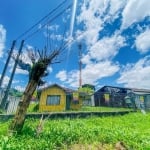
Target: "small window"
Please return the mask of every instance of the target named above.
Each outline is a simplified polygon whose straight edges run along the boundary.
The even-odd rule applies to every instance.
[[[60,105],[60,95],[48,95],[47,98],[46,105]]]

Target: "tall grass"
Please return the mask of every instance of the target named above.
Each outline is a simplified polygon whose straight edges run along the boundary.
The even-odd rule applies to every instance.
[[[35,135],[35,130],[40,120],[30,119],[26,120],[25,126],[24,126],[22,134],[10,137],[9,138],[6,134],[9,122],[0,122],[0,143],[1,149],[20,150],[27,150],[31,149],[32,150],[36,149],[41,150],[67,149],[69,149],[73,145],[91,146],[98,145],[105,145],[105,149],[109,150],[114,149],[115,145],[118,141],[122,141],[129,149],[136,150],[146,150],[150,149],[150,130],[149,126],[150,122],[150,114],[144,115],[141,113],[133,113],[126,115],[122,116],[100,117],[93,117],[82,119],[72,119],[46,120],[44,126],[43,132],[37,138]]]
[[[98,111],[103,112],[107,111],[108,112],[109,111],[110,112],[114,111],[112,112],[117,111],[123,111],[134,110],[131,108],[127,108],[113,107],[97,107],[93,106],[95,107],[87,106],[82,106],[82,108],[78,111]]]

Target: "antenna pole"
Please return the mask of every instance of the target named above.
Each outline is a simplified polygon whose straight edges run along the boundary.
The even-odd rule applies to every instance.
[[[78,46],[79,52],[79,87],[83,86],[82,85],[82,64],[81,60],[82,54],[81,49],[82,51],[82,47],[81,42]]]

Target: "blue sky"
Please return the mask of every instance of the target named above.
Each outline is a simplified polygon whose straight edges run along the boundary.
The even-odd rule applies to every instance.
[[[79,87],[78,44],[82,42],[82,84],[87,83],[95,85],[97,88],[106,85],[136,88],[150,89],[150,41],[149,43],[150,35],[150,1],[146,0],[78,0],[77,3],[76,15],[74,25],[74,29],[72,34],[75,39],[75,42],[67,48],[62,56],[60,57],[61,63],[51,65],[48,69],[50,73],[48,77],[46,77],[47,84],[45,86],[53,83],[57,83],[61,85],[75,88]],[[0,72],[1,74],[5,62],[8,55],[7,52],[10,49],[12,41],[16,38],[62,2],[59,0],[52,1],[48,0],[43,1],[41,0],[11,0],[13,1],[6,0],[1,2],[0,9],[0,59],[1,65]],[[29,57],[28,59],[26,49],[34,49],[35,47],[41,49],[45,46],[47,33],[49,34],[49,39],[54,47],[55,45],[59,45],[64,31],[66,31],[65,35],[65,39],[70,39],[70,25],[72,14],[72,7],[71,7],[55,20],[47,25],[48,29],[44,28],[39,32],[29,39],[26,40],[23,49],[23,58],[25,62],[30,62]],[[21,90],[23,90],[28,80],[28,73],[18,67],[13,82],[12,87]],[[13,65],[13,60],[11,60],[3,85],[7,85]],[[60,12],[72,2],[71,0],[66,0],[65,6],[58,10]],[[17,42],[15,49],[16,51],[18,49],[20,42],[23,38],[20,38]],[[42,26],[40,22],[34,30],[36,30]]]

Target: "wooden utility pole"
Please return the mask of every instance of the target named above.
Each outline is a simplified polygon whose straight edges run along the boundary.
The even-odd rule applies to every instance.
[[[7,87],[5,93],[5,94],[2,100],[1,104],[1,108],[5,109],[8,96],[9,92],[12,82],[15,72],[17,67],[18,61],[19,58],[23,47],[24,41],[23,39],[21,42],[21,43],[17,56],[17,58],[16,58],[12,73]]]
[[[8,57],[5,65],[0,79],[0,88],[2,88],[2,85],[5,74],[10,60],[11,56],[13,52],[14,46],[15,48],[16,41],[15,39],[12,43],[11,49],[8,55]]]

